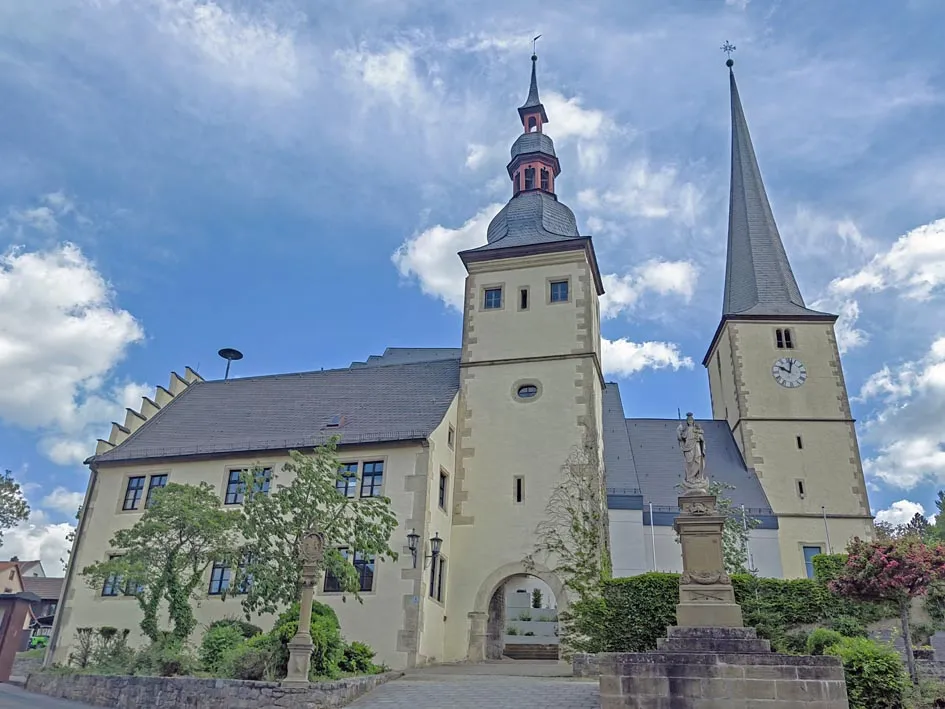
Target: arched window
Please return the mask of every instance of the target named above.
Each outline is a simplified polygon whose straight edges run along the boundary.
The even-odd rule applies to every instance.
[[[540,172],[540,185],[542,190],[549,190],[550,180],[550,176],[548,170],[542,168]]]
[[[536,131],[538,126],[537,125],[537,120],[535,116],[531,116],[528,120],[528,125],[527,132],[531,133]]]
[[[789,349],[793,349],[794,347],[792,339],[792,334],[791,330],[786,328],[784,331],[784,338],[785,348]]]
[[[787,328],[783,329],[776,329],[775,333],[776,335],[776,346],[780,349],[793,349],[794,347],[793,338],[791,330]]]
[[[524,172],[525,172],[524,187],[525,190],[530,190],[535,188],[535,167],[527,167]]]
[[[777,348],[782,349],[784,348],[784,342],[783,333],[782,329],[776,329],[776,344]]]
[[[516,172],[514,176],[514,192],[517,193],[521,190],[521,176],[520,172]]]

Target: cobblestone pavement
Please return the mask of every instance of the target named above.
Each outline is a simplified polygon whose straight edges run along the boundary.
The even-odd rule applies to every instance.
[[[91,705],[47,697],[42,695],[27,692],[17,687],[7,684],[0,684],[0,709],[22,709],[26,708],[33,709],[91,709]]]
[[[599,709],[598,682],[545,677],[521,677],[474,675],[409,675],[404,678],[387,683],[350,705],[351,709],[467,709],[519,709],[523,707],[540,707],[544,709]]]

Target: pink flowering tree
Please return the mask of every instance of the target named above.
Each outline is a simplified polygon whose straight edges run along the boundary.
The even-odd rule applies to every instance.
[[[909,672],[913,682],[917,682],[917,677],[910,630],[910,605],[912,598],[925,594],[932,583],[945,580],[945,545],[928,546],[915,536],[906,536],[898,539],[869,542],[856,538],[849,544],[847,561],[840,576],[830,584],[830,589],[842,595],[867,600],[893,601],[898,604]]]

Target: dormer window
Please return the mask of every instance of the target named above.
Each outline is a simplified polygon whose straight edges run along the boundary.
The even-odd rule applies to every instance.
[[[339,428],[343,426],[345,420],[343,415],[333,415],[325,425],[325,428]]]
[[[525,171],[525,179],[524,190],[530,190],[535,188],[535,172],[536,172],[534,167],[526,167],[524,173]]]
[[[540,185],[542,190],[549,191],[550,189],[550,175],[547,169],[542,168],[540,172]]]

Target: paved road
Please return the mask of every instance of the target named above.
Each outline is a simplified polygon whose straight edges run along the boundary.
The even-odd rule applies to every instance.
[[[530,706],[551,709],[599,709],[598,682],[541,677],[477,676],[455,675],[409,675],[404,678],[387,683],[350,705],[350,709],[440,709],[445,706],[454,709],[519,709]]]
[[[91,705],[46,697],[42,695],[27,692],[17,687],[7,684],[0,684],[0,709],[90,709]]]

